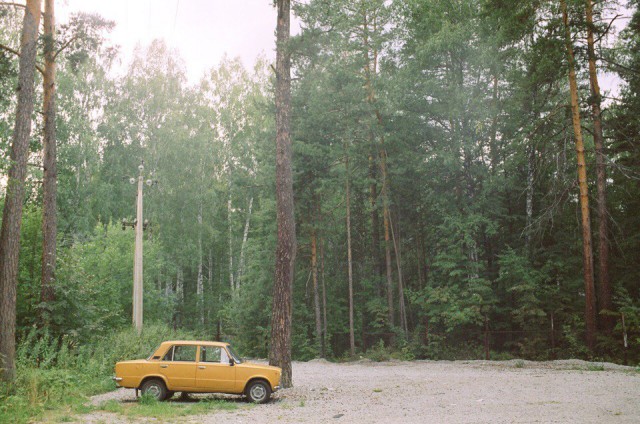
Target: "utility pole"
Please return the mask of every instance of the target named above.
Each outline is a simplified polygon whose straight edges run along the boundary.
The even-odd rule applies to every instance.
[[[135,244],[134,263],[133,286],[133,307],[132,320],[134,328],[140,333],[143,325],[143,231],[148,225],[148,221],[143,221],[143,193],[144,179],[143,175],[144,167],[144,161],[138,166],[139,174],[137,180],[137,199],[136,218],[133,222],[128,222],[123,218],[122,223],[123,231],[127,226],[131,226],[135,231]],[[149,179],[145,181],[149,187],[156,182]],[[129,181],[132,185],[136,182],[135,178],[131,177]]]

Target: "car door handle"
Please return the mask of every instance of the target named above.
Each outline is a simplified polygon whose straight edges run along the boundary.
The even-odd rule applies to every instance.
[[[167,365],[162,365],[159,367],[163,368],[167,368],[169,366]]]
[[[199,369],[206,369],[206,366],[198,366]]]

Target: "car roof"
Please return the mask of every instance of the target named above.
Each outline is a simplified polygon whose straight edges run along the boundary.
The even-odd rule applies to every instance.
[[[166,341],[161,344],[161,346],[178,344],[181,345],[204,345],[202,344],[217,346],[228,346],[229,344],[230,343],[215,341],[205,341],[183,340],[173,340],[171,341]]]

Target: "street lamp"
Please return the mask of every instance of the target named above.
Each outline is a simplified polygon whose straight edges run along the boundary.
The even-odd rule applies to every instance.
[[[133,312],[132,317],[133,325],[140,334],[143,323],[143,231],[149,224],[147,220],[143,221],[143,181],[144,161],[138,166],[139,174],[137,180],[138,185],[137,194],[137,200],[136,219],[132,222],[127,222],[124,218],[122,221],[122,228],[123,230],[128,226],[135,230],[135,245],[134,264],[133,287]],[[148,178],[145,183],[150,187],[156,182]],[[131,185],[136,184],[136,179],[132,177],[128,179]]]

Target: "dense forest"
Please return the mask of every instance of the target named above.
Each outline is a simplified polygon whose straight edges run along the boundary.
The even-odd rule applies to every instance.
[[[596,358],[635,363],[640,359],[640,214],[640,2],[577,0],[504,1],[500,0],[311,0],[292,3],[292,12],[302,28],[286,45],[291,57],[291,126],[296,254],[292,309],[292,356],[298,360],[394,354],[401,358]],[[141,173],[155,183],[144,187],[144,326],[169,327],[206,339],[232,341],[244,356],[268,357],[276,254],[276,174],[275,67],[264,58],[250,69],[229,56],[194,84],[188,83],[185,64],[161,39],[138,49],[122,73],[118,48],[108,41],[113,24],[96,15],[78,14],[58,26],[54,36],[38,38],[34,98],[20,233],[16,313],[17,361],[33,358],[25,349],[43,339],[68,353],[131,326],[134,232],[124,224],[135,219],[136,187],[128,182]],[[23,8],[5,5],[0,8],[0,167],[5,194],[10,184],[18,82]],[[46,64],[56,61],[54,164],[58,182],[48,186],[47,113]],[[56,192],[53,267],[43,224],[51,188]],[[604,81],[614,81],[619,90],[600,89]]]

